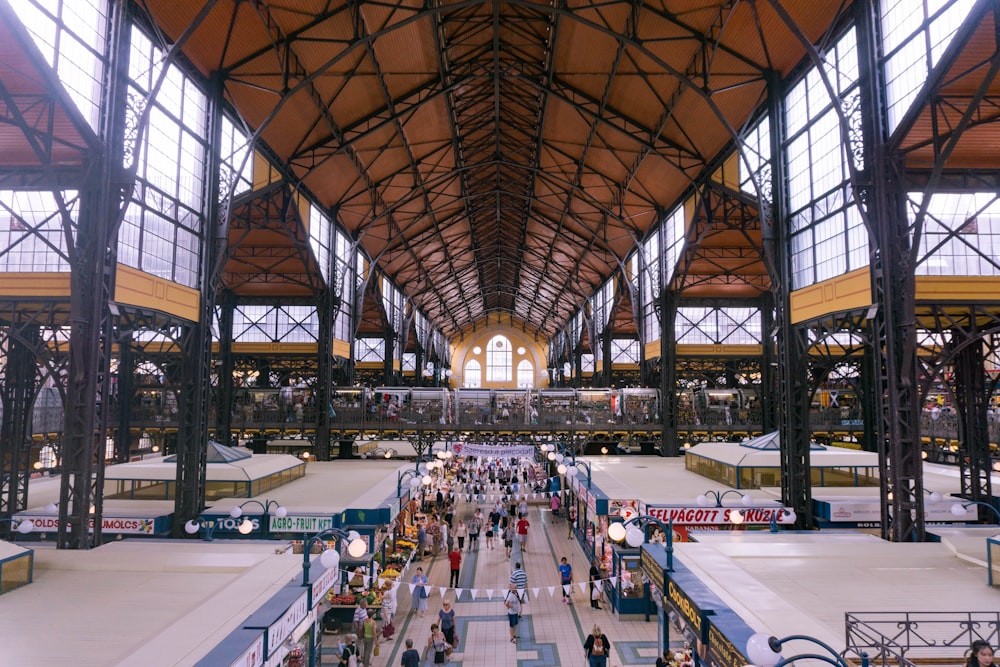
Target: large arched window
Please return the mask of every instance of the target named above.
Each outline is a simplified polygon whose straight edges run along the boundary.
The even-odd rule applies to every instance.
[[[482,371],[481,366],[478,360],[472,359],[465,364],[463,375],[463,387],[477,388],[482,386]]]
[[[534,369],[532,364],[527,360],[522,360],[518,363],[517,372],[517,383],[518,387],[529,388],[534,388]]]
[[[487,382],[510,382],[512,378],[512,351],[509,339],[502,335],[497,335],[490,339],[486,350]]]

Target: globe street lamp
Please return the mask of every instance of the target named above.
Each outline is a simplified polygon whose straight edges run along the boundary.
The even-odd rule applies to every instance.
[[[361,559],[367,551],[367,542],[355,531],[348,531],[338,528],[328,528],[310,537],[303,536],[303,561],[302,565],[303,577],[302,582],[303,586],[309,585],[309,575],[311,564],[310,557],[313,546],[327,537],[334,537],[340,540],[348,540],[347,552],[353,559]],[[340,561],[340,552],[334,548],[323,550],[320,556],[320,562],[328,569],[338,568]]]
[[[791,635],[780,639],[761,632],[753,634],[748,640],[746,647],[746,656],[756,667],[782,667],[800,660],[816,660],[827,663],[833,667],[851,667],[847,660],[830,646],[818,639],[807,635]],[[788,657],[783,657],[780,653],[782,646],[788,641],[805,641],[816,645],[825,650],[827,654],[813,653],[803,653]],[[867,653],[861,652],[860,667],[869,667],[869,661]]]

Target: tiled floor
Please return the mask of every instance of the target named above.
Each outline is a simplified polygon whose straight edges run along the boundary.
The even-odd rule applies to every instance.
[[[650,665],[656,660],[657,619],[619,622],[606,603],[601,611],[590,608],[588,594],[574,586],[573,604],[562,604],[557,568],[560,558],[566,556],[573,567],[575,581],[586,581],[589,567],[585,554],[575,539],[568,539],[565,520],[553,520],[551,513],[541,505],[532,505],[529,514],[531,526],[524,562],[531,599],[525,606],[520,628],[520,640],[515,646],[509,639],[503,596],[507,586],[512,564],[506,557],[501,540],[496,540],[496,549],[487,549],[481,537],[478,551],[464,552],[460,581],[463,591],[456,603],[454,589],[448,589],[445,594],[455,607],[460,645],[451,657],[451,667],[470,667],[502,665],[525,667],[586,664],[582,644],[594,625],[598,623],[613,645],[609,666]],[[443,555],[424,564],[432,588],[428,613],[422,618],[410,613],[411,596],[407,585],[400,586],[395,640],[380,644],[380,655],[372,663],[377,666],[399,666],[405,638],[411,638],[422,653],[441,604],[440,586],[448,585],[449,564]],[[327,635],[325,639],[324,664],[338,664],[334,649],[340,637]],[[462,502],[458,508],[458,516],[471,515],[476,505]],[[403,576],[412,575],[412,563]],[[471,598],[471,589],[476,589],[476,599]],[[540,588],[536,598],[532,589]],[[421,664],[431,664],[432,657]],[[485,514],[489,505],[482,504]]]

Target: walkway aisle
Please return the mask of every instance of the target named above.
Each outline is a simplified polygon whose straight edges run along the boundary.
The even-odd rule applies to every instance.
[[[530,528],[526,553],[521,556],[516,548],[510,560],[506,558],[501,539],[495,538],[494,550],[487,549],[482,535],[478,550],[463,552],[460,580],[461,596],[456,600],[456,592],[450,589],[444,594],[452,603],[457,615],[460,644],[451,657],[450,667],[545,667],[586,664],[582,644],[596,622],[613,643],[609,667],[649,665],[655,661],[657,624],[654,616],[649,624],[641,620],[619,622],[606,602],[600,612],[590,607],[588,586],[582,592],[577,584],[588,581],[589,564],[577,541],[568,539],[565,519],[553,521],[549,510],[536,503],[529,511]],[[422,564],[432,587],[426,617],[410,614],[411,600],[407,578],[398,590],[399,608],[396,619],[396,640],[380,645],[381,655],[373,661],[376,666],[398,667],[406,638],[413,639],[415,647],[423,653],[431,624],[436,622],[442,599],[439,587],[448,585],[449,565],[444,553],[437,558],[424,560]],[[503,599],[514,560],[521,557],[528,576],[529,603],[525,604],[519,630],[521,639],[516,645],[510,642]],[[574,568],[573,604],[562,604],[557,565],[564,555]],[[477,504],[463,502],[458,505],[456,517],[468,520]],[[478,505],[488,515],[489,502]],[[411,577],[416,568],[412,563],[406,573]],[[331,662],[330,658],[324,656],[324,664]],[[424,664],[431,665],[432,655]]]

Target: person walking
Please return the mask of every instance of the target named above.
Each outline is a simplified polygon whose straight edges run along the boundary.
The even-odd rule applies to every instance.
[[[411,581],[415,586],[413,590],[411,606],[411,612],[414,611],[418,612],[418,616],[423,618],[428,608],[427,598],[428,594],[426,587],[428,580],[421,567],[418,567]]]
[[[420,667],[420,654],[417,650],[413,648],[413,640],[408,637],[405,641],[406,650],[402,653],[400,667]]]
[[[514,534],[514,528],[513,523],[508,522],[508,523],[503,530],[503,540],[507,559],[511,557]]]
[[[425,650],[424,658],[425,662],[428,656],[433,655],[433,664],[447,664],[447,652],[450,647],[446,641],[444,635],[441,631],[438,624],[431,624],[430,633]]]
[[[520,549],[522,553],[526,553],[526,546],[528,531],[530,524],[523,512],[519,516],[516,526],[516,531]]]
[[[438,612],[439,620],[439,626],[448,644],[454,648],[455,644],[456,614],[449,601],[446,600],[442,602],[442,609]]]
[[[427,542],[427,532],[423,522],[418,523],[417,536],[417,554],[415,560],[420,561],[423,557],[426,550]]]
[[[368,617],[362,623],[360,659],[361,663],[364,667],[372,667],[372,656],[377,637],[376,623],[373,617]]]
[[[567,518],[568,530],[568,539],[572,539],[575,526],[577,518],[577,511],[575,505],[570,504],[568,508]]]
[[[599,602],[601,598],[600,580],[602,579],[600,569],[598,566],[598,560],[594,559],[591,564],[589,572],[590,585],[589,583],[590,603],[591,607],[598,610],[601,609]]]
[[[392,621],[397,609],[397,602],[396,593],[397,585],[394,585],[383,592],[382,613],[383,620],[382,635],[386,641],[392,641],[394,633],[394,626]]]
[[[527,593],[526,593],[528,578],[526,573],[522,568],[521,562],[516,562],[508,582],[515,588],[522,603],[527,601]],[[518,612],[521,613],[520,607]]]
[[[562,592],[562,602],[567,605],[571,602],[570,598],[572,582],[572,567],[568,562],[566,557],[562,557],[558,568]]]
[[[352,632],[360,636],[363,623],[369,616],[367,608],[368,604],[366,598],[360,598],[354,612],[352,624]]]
[[[589,667],[606,667],[609,653],[610,653],[610,643],[607,637],[603,634],[599,625],[595,624],[590,635],[586,639],[584,646],[589,663]]]
[[[350,665],[352,657],[357,665],[357,662],[358,649],[356,645],[357,637],[355,634],[351,633],[345,636],[345,644],[340,657],[340,665],[346,667]]]
[[[519,638],[518,631],[518,627],[521,610],[521,603],[519,591],[515,584],[511,583],[505,596],[504,603],[508,620],[510,639],[511,643],[516,643]]]
[[[466,537],[468,533],[467,525],[464,520],[459,520],[457,527],[455,529],[454,533],[457,540],[457,546],[459,551],[463,551]]]
[[[477,510],[476,514],[471,517],[468,523],[469,543],[469,549],[470,551],[475,547],[478,551],[478,541],[480,530],[482,525],[481,520],[481,513]]]
[[[450,571],[449,587],[454,588],[458,588],[459,584],[460,565],[462,559],[461,552],[455,548],[449,553]]]

